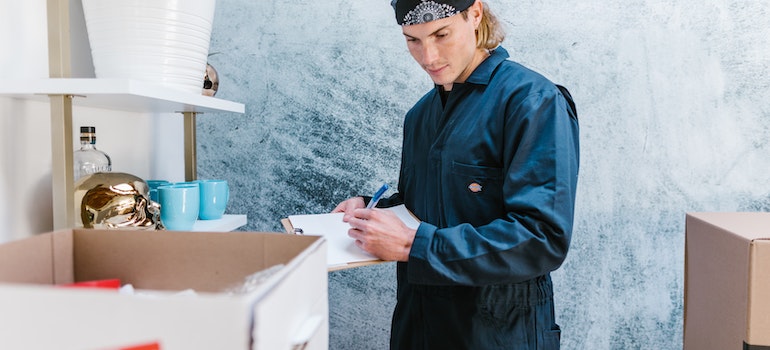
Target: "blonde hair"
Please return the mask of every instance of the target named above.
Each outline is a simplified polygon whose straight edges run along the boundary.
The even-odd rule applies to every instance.
[[[476,31],[476,47],[482,49],[493,50],[499,46],[505,38],[505,32],[497,18],[491,11],[486,2],[483,2],[483,14],[477,30]],[[468,11],[466,8],[462,13],[464,19],[468,20]]]

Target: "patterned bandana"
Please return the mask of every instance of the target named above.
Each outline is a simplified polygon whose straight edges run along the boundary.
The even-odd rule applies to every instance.
[[[404,26],[424,23],[453,16],[465,10],[473,4],[476,0],[392,0],[391,5],[393,6],[398,24]]]

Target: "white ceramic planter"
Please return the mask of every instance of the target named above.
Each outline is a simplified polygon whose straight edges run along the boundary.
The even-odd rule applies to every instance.
[[[157,83],[177,89],[200,94],[202,90],[205,73],[216,0],[82,0],[96,78],[133,79]]]

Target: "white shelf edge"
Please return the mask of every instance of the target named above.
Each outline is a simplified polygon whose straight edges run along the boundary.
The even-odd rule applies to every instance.
[[[221,219],[215,220],[197,220],[193,227],[192,231],[199,232],[225,232],[232,231],[247,224],[247,215],[239,215],[225,214]]]
[[[245,108],[244,104],[212,97],[196,94],[144,81],[124,79],[63,78],[62,78],[51,78],[47,79],[23,79],[6,81],[0,87],[0,96],[5,96],[26,99],[46,100],[49,95],[72,95],[77,97],[72,102],[76,105],[116,109],[133,112],[211,112],[224,111],[238,113],[245,113]]]

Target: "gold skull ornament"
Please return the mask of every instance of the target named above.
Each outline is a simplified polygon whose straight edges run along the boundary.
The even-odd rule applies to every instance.
[[[150,200],[149,195],[149,187],[145,181],[131,174],[115,172],[101,172],[88,175],[78,180],[75,185],[74,198],[76,211],[76,223],[86,228],[113,229],[117,228],[126,229],[151,230],[163,228],[159,218],[160,208],[159,204]]]

